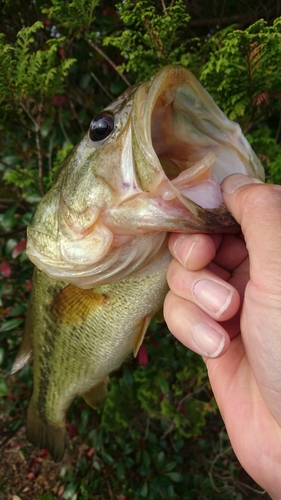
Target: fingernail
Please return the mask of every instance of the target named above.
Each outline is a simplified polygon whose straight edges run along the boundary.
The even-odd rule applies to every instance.
[[[205,279],[203,280],[197,281],[193,287],[193,293],[196,298],[208,313],[209,312],[218,317],[226,310],[230,303],[232,298],[233,292],[232,290],[214,281]]]
[[[187,261],[193,250],[193,249],[197,242],[196,238],[191,236],[187,237],[186,236],[182,236],[177,239],[177,240],[174,246],[174,253],[176,257],[183,266],[186,266]]]
[[[243,186],[248,184],[263,183],[261,180],[241,174],[234,174],[225,178],[221,184],[221,189],[227,194],[232,194],[239,188]]]
[[[222,351],[224,347],[225,341],[225,337],[219,332],[208,325],[203,323],[201,324],[197,324],[194,329],[192,335],[193,340],[196,345],[200,351],[200,354],[213,358],[217,357]]]

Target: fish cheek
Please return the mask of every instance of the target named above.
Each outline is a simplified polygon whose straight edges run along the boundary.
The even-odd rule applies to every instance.
[[[57,321],[68,325],[81,326],[87,319],[90,315],[94,313],[95,309],[103,304],[107,296],[93,292],[95,291],[81,289],[71,284],[69,284],[55,296],[50,305],[50,311]]]

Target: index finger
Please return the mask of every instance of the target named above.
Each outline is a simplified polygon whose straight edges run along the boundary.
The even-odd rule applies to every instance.
[[[222,235],[214,234],[216,235],[196,234],[177,234],[173,233],[170,237],[169,242],[169,249],[172,255],[187,269],[191,271],[196,271],[205,267],[214,259],[218,247],[219,247],[222,237]]]

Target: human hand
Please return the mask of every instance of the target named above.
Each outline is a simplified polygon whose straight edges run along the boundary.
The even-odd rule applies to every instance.
[[[242,465],[258,484],[276,500],[281,500],[281,283],[281,186],[267,185],[241,175],[232,175],[222,183],[225,203],[241,227],[244,239],[239,235],[171,235],[169,244],[170,250],[175,258],[170,265],[167,277],[171,289],[166,298],[164,306],[164,315],[170,331],[185,345],[205,358],[213,391],[226,426],[234,450]]]

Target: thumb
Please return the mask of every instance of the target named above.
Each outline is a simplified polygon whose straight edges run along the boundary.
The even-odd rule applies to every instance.
[[[280,294],[281,288],[281,186],[270,184],[265,184],[258,180],[241,174],[236,174],[228,177],[223,181],[221,186],[225,203],[229,210],[240,225],[245,239],[250,258],[250,275],[256,286],[260,287],[264,291]]]
[[[246,287],[240,321],[242,338],[248,361],[264,401],[280,427],[281,425],[281,411],[280,390],[281,368],[280,362],[281,356],[280,328],[281,320],[281,310],[280,306],[281,294],[281,186],[266,184],[262,183],[243,175],[236,175],[226,178],[222,184],[223,195],[226,205],[241,227],[249,255],[249,266],[250,278]]]

